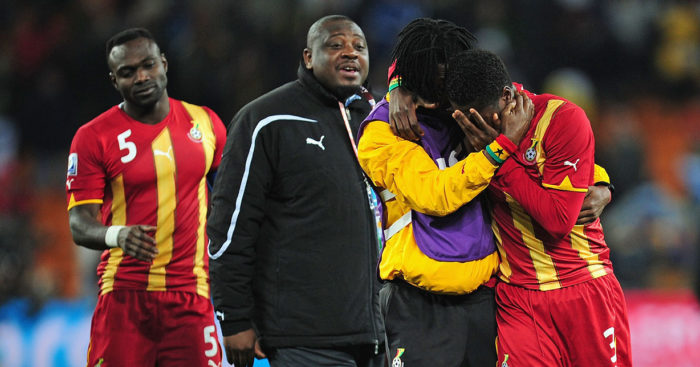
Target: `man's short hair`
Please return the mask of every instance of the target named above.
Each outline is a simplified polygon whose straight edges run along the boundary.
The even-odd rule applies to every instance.
[[[117,46],[121,45],[129,41],[139,38],[144,38],[148,39],[157,44],[155,40],[150,31],[144,28],[131,28],[122,31],[116,34],[109,39],[106,43],[106,57],[109,64],[109,57],[112,49]]]
[[[502,60],[494,53],[484,50],[469,50],[458,54],[450,59],[445,80],[448,99],[457,106],[473,108],[478,110],[497,102],[501,95],[504,86],[512,86],[512,81]]]
[[[321,18],[314,22],[309,28],[307,35],[306,47],[311,48],[314,41],[318,36],[323,25],[328,22],[335,21],[346,21],[350,22],[355,23],[352,19],[344,15],[329,15]]]

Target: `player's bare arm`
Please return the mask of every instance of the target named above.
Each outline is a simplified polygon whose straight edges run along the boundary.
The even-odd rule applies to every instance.
[[[418,124],[418,120],[416,114],[416,108],[421,107],[433,109],[437,107],[437,103],[430,103],[415,95],[408,90],[402,87],[393,88],[389,93],[389,121],[392,132],[397,136],[407,140],[415,141],[419,140],[424,133]]]
[[[86,204],[76,206],[70,209],[69,214],[70,229],[76,244],[91,249],[102,250],[110,248],[106,241],[106,235],[109,227],[104,225],[97,220],[100,208],[99,204]],[[156,226],[144,225],[131,225],[120,229],[116,237],[116,245],[121,248],[128,255],[143,261],[150,262],[155,258],[158,253],[155,240],[150,234],[156,230]]]

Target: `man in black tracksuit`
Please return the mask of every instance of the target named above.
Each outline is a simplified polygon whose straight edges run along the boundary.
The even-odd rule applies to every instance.
[[[345,16],[328,16],[311,25],[297,80],[286,84],[249,103],[237,113],[229,127],[229,134],[213,192],[207,230],[209,236],[210,272],[215,310],[221,325],[229,361],[237,366],[252,366],[254,356],[268,358],[272,366],[373,366],[382,364],[383,327],[378,309],[377,295],[379,284],[376,273],[378,247],[377,228],[366,181],[356,158],[353,139],[359,124],[369,112],[371,96],[362,86],[367,76],[369,64],[365,38],[360,28]]]

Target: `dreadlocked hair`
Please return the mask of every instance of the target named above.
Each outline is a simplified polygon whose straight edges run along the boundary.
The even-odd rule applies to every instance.
[[[446,67],[450,56],[462,51],[472,49],[476,39],[466,28],[458,26],[450,21],[440,19],[424,18],[419,18],[412,21],[403,28],[399,34],[397,42],[392,51],[392,59],[396,61],[396,66],[389,79],[400,76],[401,80],[401,85],[429,101],[438,103],[444,95],[444,89],[439,79],[439,65]]]
[[[498,102],[504,87],[513,85],[503,61],[494,53],[484,50],[470,50],[458,54],[450,59],[445,81],[447,96],[452,103],[461,108],[473,108],[479,110]]]

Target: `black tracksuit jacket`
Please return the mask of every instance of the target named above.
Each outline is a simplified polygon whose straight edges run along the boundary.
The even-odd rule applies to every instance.
[[[207,229],[210,241],[210,272],[214,307],[224,335],[231,335],[254,326],[264,347],[328,347],[383,343],[383,328],[378,308],[377,296],[379,283],[376,273],[378,246],[373,214],[370,210],[364,177],[353,150],[336,97],[320,85],[311,72],[300,67],[298,80],[286,84],[250,102],[237,113],[229,127],[228,138],[214,186]],[[351,103],[348,108],[353,137],[371,107],[365,98]]]

